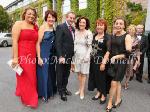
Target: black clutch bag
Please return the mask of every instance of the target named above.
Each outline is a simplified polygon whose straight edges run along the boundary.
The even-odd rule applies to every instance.
[[[114,65],[112,64],[110,64],[107,70],[107,74],[112,77],[116,76],[115,75],[114,69]]]

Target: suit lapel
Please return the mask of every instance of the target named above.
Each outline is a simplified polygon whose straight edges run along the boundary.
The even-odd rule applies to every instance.
[[[145,41],[144,35],[141,35],[141,44],[143,44],[144,39]]]
[[[73,37],[66,23],[64,23],[65,31],[68,35],[68,37],[72,38],[73,40]],[[73,29],[73,33],[74,35],[74,31]]]

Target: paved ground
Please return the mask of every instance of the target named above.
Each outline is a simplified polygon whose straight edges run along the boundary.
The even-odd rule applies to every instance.
[[[46,104],[43,104],[40,100],[39,102],[39,106],[36,110],[32,109],[26,107],[22,105],[19,98],[14,95],[15,89],[15,73],[12,71],[10,69],[6,64],[6,62],[10,59],[11,55],[11,47],[5,48],[0,47],[0,112],[105,112],[105,110],[106,104],[102,105],[99,104],[99,101],[93,101],[90,99],[94,96],[95,92],[90,92],[86,90],[86,94],[85,99],[81,101],[78,96],[73,95],[70,97],[68,97],[68,101],[67,102],[63,102],[60,100],[58,95],[56,95],[54,99],[50,101]],[[117,109],[112,110],[115,112],[150,112],[150,84],[147,84],[146,80],[143,84],[136,82],[138,81],[133,80],[130,84],[130,88],[126,91],[127,90],[122,90],[123,96],[123,101],[122,106]],[[71,74],[69,81],[68,87],[74,94],[77,88],[78,84],[76,74]]]

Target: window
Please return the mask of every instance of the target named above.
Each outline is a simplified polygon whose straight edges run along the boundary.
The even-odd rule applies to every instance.
[[[71,10],[71,5],[70,0],[64,0],[62,7],[62,13],[65,14]]]
[[[56,0],[52,0],[53,2],[53,10],[56,11]]]
[[[7,34],[3,37],[11,37],[11,34]]]
[[[45,12],[46,12],[48,8],[47,9],[47,5],[45,5],[44,7],[43,5],[42,13],[43,11],[42,15],[43,13],[43,19],[45,16]]]
[[[23,2],[24,6],[28,5],[30,1],[28,0],[25,0],[23,1],[24,3]]]
[[[22,7],[23,6],[23,2],[19,2],[18,4],[18,8]]]
[[[87,0],[79,0],[79,10],[84,9],[88,8],[87,7]]]

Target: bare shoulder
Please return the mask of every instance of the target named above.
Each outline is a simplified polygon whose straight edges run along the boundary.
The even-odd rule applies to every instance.
[[[15,25],[19,26],[23,24],[23,21],[16,21],[14,25]]]
[[[21,28],[22,24],[23,26],[23,21],[16,21],[13,26],[15,28]]]
[[[132,40],[131,36],[128,34],[127,34],[125,38],[127,40]]]

